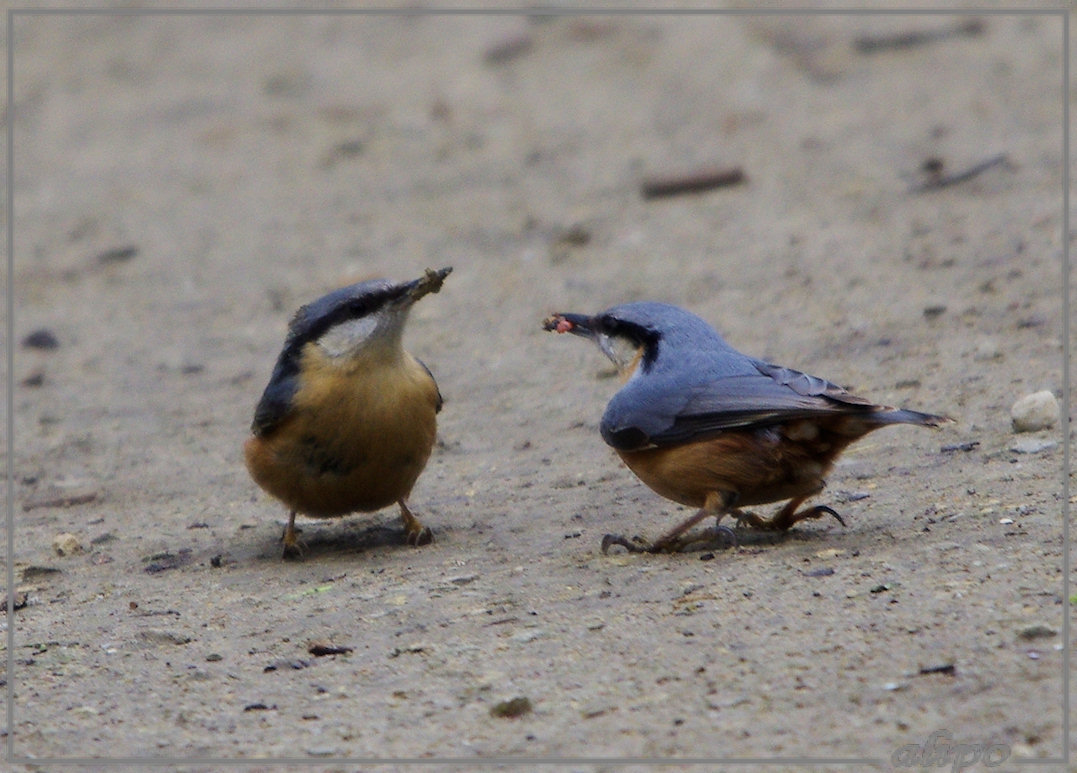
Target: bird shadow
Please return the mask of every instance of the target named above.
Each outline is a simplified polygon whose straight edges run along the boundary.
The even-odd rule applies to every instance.
[[[305,520],[296,524],[302,553],[297,557],[299,561],[338,556],[350,556],[387,548],[408,551],[416,550],[415,546],[407,544],[405,532],[398,519],[372,522],[368,519],[352,521],[345,519]],[[282,524],[275,536],[264,541],[258,557],[262,560],[281,561],[283,550],[281,535],[284,529]]]
[[[769,547],[792,543],[816,543],[823,542],[832,537],[834,532],[831,528],[814,529],[808,528],[783,531],[776,531],[748,528],[733,529],[737,540],[734,544],[726,534],[716,534],[712,526],[694,531],[685,536],[682,548],[679,552],[686,553],[697,553],[730,550],[750,550],[754,552]]]

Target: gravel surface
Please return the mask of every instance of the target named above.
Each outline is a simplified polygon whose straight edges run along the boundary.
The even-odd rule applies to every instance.
[[[1015,434],[1010,409],[1021,397],[1046,390],[1062,398],[1061,24],[1056,16],[828,16],[55,16],[15,17],[15,104],[15,580],[14,750],[19,757],[317,758],[330,770],[355,770],[341,758],[763,758],[781,760],[866,758],[891,767],[896,751],[943,731],[956,743],[1002,744],[1009,762],[1062,755],[1062,442],[1060,426]],[[786,535],[743,534],[738,549],[657,556],[598,551],[606,531],[656,536],[688,513],[642,486],[600,440],[597,421],[618,384],[595,348],[539,329],[549,311],[589,312],[640,298],[678,303],[704,316],[742,351],[828,378],[879,402],[952,415],[958,422],[937,431],[902,426],[877,432],[846,453],[821,497],[846,519],[803,523]],[[445,399],[436,449],[411,501],[437,536],[430,547],[406,547],[396,512],[302,523],[306,560],[280,561],[283,508],[255,487],[242,465],[242,442],[294,308],[332,288],[370,275],[406,279],[447,264],[455,269],[442,291],[415,307],[405,344],[435,372]],[[644,183],[739,169],[744,179],[712,190],[644,196]],[[575,770],[616,769],[576,760]]]

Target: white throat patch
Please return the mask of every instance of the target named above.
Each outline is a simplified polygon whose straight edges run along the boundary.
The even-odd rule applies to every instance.
[[[385,319],[384,315],[376,314],[355,319],[351,319],[333,326],[317,340],[317,344],[328,355],[332,357],[339,357],[356,353],[360,350],[373,338],[382,336],[385,331],[379,331],[379,322],[383,327],[393,327],[391,320]]]

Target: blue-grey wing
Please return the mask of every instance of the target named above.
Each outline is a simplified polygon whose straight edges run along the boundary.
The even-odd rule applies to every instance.
[[[602,434],[607,443],[620,450],[669,445],[707,437],[731,429],[765,426],[791,419],[827,414],[856,412],[873,408],[872,404],[823,379],[760,361],[754,361],[752,370],[728,375],[684,387],[643,379],[631,382],[611,400],[602,423]]]
[[[259,402],[256,407],[251,427],[252,432],[257,436],[263,436],[269,433],[291,414],[295,395],[299,387],[298,370],[294,362],[282,355],[276,366]]]
[[[435,409],[436,413],[440,412],[444,404],[444,400],[433,374],[429,367],[420,359],[416,358],[416,360],[429,376],[434,385],[437,395],[437,401]]]

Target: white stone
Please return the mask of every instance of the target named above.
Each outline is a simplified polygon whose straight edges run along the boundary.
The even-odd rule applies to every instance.
[[[53,538],[52,544],[52,548],[57,555],[63,557],[83,552],[83,548],[76,535],[69,533],[62,533]]]
[[[1018,453],[1027,454],[1035,454],[1054,449],[1057,445],[1056,441],[1044,438],[1031,437],[1016,439],[1011,446],[1011,450]]]
[[[989,338],[987,339],[982,339],[977,343],[973,352],[973,359],[977,361],[990,361],[1002,358],[1002,353],[997,341]]]
[[[1011,416],[1014,432],[1026,432],[1042,430],[1053,426],[1057,423],[1060,414],[1058,402],[1051,391],[1043,390],[1023,397],[1016,401],[1011,408]]]

